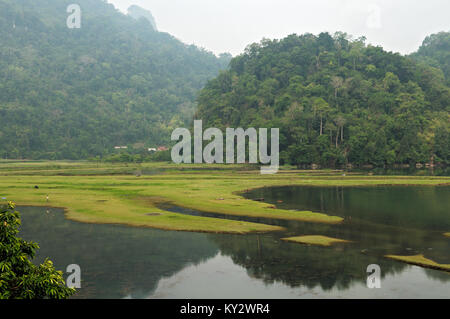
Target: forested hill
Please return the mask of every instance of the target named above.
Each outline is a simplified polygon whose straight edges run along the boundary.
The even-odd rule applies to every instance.
[[[230,69],[209,82],[199,96],[199,109],[195,117],[204,121],[204,126],[227,127],[280,127],[280,144],[281,158],[284,163],[303,165],[314,163],[329,166],[349,163],[358,165],[369,164],[380,166],[398,163],[450,163],[450,92],[441,70],[396,53],[386,52],[380,47],[366,45],[364,38],[352,40],[344,33],[329,34],[322,33],[317,36],[311,34],[291,35],[281,40],[267,40],[248,46],[243,54],[232,59]]]
[[[128,15],[138,20],[142,18],[147,19],[150,23],[153,29],[156,31],[157,29],[156,23],[154,18],[150,11],[144,9],[136,5],[133,5],[128,8]]]
[[[412,57],[425,62],[434,67],[442,69],[447,80],[447,83],[450,83],[450,32],[440,32],[440,33],[429,35],[431,36],[426,37],[418,51],[412,55]]]
[[[173,128],[185,125],[191,120],[194,112],[196,95],[206,82],[227,66],[230,58],[225,54],[219,58],[209,52],[191,45],[184,44],[168,34],[155,31],[147,19],[135,19],[119,12],[111,5],[101,0],[76,0],[81,8],[81,28],[69,29],[65,23],[69,15],[66,11],[72,0],[0,0],[0,158],[22,158],[77,159],[110,153],[116,145],[126,145],[138,148],[167,145]]]

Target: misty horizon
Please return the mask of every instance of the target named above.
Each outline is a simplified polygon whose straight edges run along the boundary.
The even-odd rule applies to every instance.
[[[381,0],[367,1],[344,0],[340,1],[322,0],[311,3],[286,1],[262,0],[232,1],[224,2],[200,0],[184,1],[108,0],[121,12],[126,13],[128,6],[137,5],[151,12],[155,18],[159,31],[169,33],[183,42],[201,47],[216,54],[229,52],[234,56],[241,54],[250,43],[260,42],[263,38],[274,39],[281,39],[291,34],[311,33],[316,35],[322,32],[344,32],[355,38],[365,36],[369,45],[382,46],[386,51],[398,52],[404,55],[417,51],[425,37],[431,34],[450,30],[448,15],[450,3],[442,0],[432,0],[427,2],[402,0],[393,2]]]

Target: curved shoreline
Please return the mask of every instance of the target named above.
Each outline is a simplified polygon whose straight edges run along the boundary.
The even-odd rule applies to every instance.
[[[329,224],[338,224],[344,221],[342,217],[307,211],[294,211],[275,208],[273,204],[258,202],[245,198],[240,195],[247,190],[268,187],[293,186],[315,186],[319,187],[334,186],[369,186],[450,185],[450,177],[387,177],[355,176],[348,177],[336,176],[309,176],[287,171],[275,176],[261,175],[253,171],[209,171],[203,172],[187,173],[169,172],[159,175],[137,177],[128,175],[100,176],[51,176],[29,175],[3,176],[0,180],[0,194],[13,200],[19,205],[23,205],[63,208],[67,218],[75,221],[102,224],[119,224],[140,227],[148,227],[166,230],[240,234],[244,234],[281,231],[280,227],[258,223],[243,222],[218,218],[191,216],[161,210],[154,206],[156,199],[174,203],[174,205],[203,212],[236,216],[243,216]],[[45,194],[50,194],[50,202],[45,201]],[[148,212],[158,212],[150,217]],[[147,198],[144,203],[138,198]],[[39,189],[34,189],[33,185],[39,185]]]

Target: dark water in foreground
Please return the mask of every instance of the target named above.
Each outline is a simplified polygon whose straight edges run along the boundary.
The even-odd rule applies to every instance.
[[[345,222],[340,225],[320,225],[300,222],[258,219],[262,222],[281,225],[288,229],[284,232],[260,235],[226,235],[167,231],[112,225],[85,224],[66,220],[61,210],[31,207],[20,207],[23,221],[21,236],[39,243],[40,247],[36,261],[41,262],[44,257],[51,257],[57,268],[64,271],[68,264],[77,264],[81,266],[82,288],[77,292],[76,298],[450,298],[450,273],[408,265],[383,258],[386,253],[410,255],[421,253],[439,263],[450,263],[450,240],[441,235],[445,231],[450,231],[450,187],[352,187],[347,188],[283,187],[259,189],[244,195],[249,198],[263,198],[281,208],[320,211],[345,217]],[[319,234],[351,240],[355,243],[325,248],[282,242],[281,237]],[[368,264],[378,264],[382,268],[381,289],[368,289],[366,284]],[[176,208],[171,208],[184,213],[199,213]]]

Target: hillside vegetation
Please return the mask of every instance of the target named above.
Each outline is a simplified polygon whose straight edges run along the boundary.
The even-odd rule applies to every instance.
[[[417,60],[426,62],[431,66],[441,69],[446,77],[447,83],[450,83],[450,32],[438,32],[440,33],[429,35],[431,36],[426,37],[421,46],[417,52],[411,55],[412,57],[417,59]]]
[[[450,92],[442,70],[421,61],[395,53],[385,51],[380,47],[365,44],[365,38],[351,39],[347,34],[339,32],[333,35],[322,33],[317,36],[310,34],[292,35],[280,40],[265,40],[248,46],[243,54],[232,59],[229,69],[208,83],[199,96],[199,109],[195,117],[204,121],[204,126],[225,127],[280,127],[280,149],[282,162],[302,166],[314,163],[326,166],[335,166],[349,163],[359,165],[370,164],[378,166],[397,164],[432,163],[448,164],[450,160],[450,115],[449,110]]]
[[[228,54],[218,58],[213,54],[197,47],[184,44],[169,34],[155,31],[147,19],[136,19],[118,12],[112,5],[100,0],[80,0],[76,2],[81,8],[81,28],[69,29],[65,23],[70,14],[65,11],[73,1],[61,0],[0,0],[0,116],[2,124],[0,130],[0,158],[57,159],[78,159],[104,155],[113,152],[116,145],[128,145],[130,149],[167,145],[173,128],[185,125],[190,121],[195,110],[195,97],[207,80],[217,75],[229,62]]]

